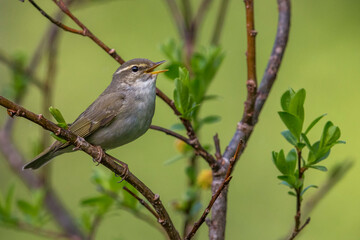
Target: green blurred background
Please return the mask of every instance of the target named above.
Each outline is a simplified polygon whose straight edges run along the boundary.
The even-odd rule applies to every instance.
[[[337,163],[349,158],[355,160],[355,165],[346,176],[326,197],[311,215],[312,220],[299,239],[360,239],[360,191],[358,185],[360,178],[359,154],[358,148],[360,131],[358,125],[360,96],[358,92],[360,85],[360,2],[355,0],[339,1],[334,0],[320,1],[292,1],[292,24],[288,47],[276,82],[245,152],[236,167],[229,191],[229,200],[226,239],[278,239],[286,234],[292,226],[295,209],[295,199],[287,195],[287,190],[276,178],[278,173],[271,161],[271,150],[290,149],[280,133],[284,128],[277,114],[280,109],[279,99],[282,93],[290,87],[295,89],[304,88],[308,91],[305,106],[307,123],[322,113],[327,113],[326,120],[331,120],[342,129],[342,138],[348,144],[335,147],[325,165],[330,169]],[[80,19],[101,39],[126,59],[142,57],[157,61],[164,60],[159,45],[169,39],[178,37],[171,17],[164,0],[120,0],[94,4],[87,7],[74,10],[74,14]],[[207,102],[202,109],[202,115],[217,114],[222,116],[222,121],[202,128],[201,137],[203,142],[212,144],[212,136],[218,132],[223,149],[230,140],[242,113],[244,100],[246,95],[245,82],[246,77],[245,52],[246,44],[244,6],[243,1],[231,0],[220,42],[226,57],[208,93],[220,95],[220,99]],[[91,41],[78,35],[62,33],[59,51],[58,68],[53,105],[61,110],[67,121],[72,121],[96,98],[109,83],[118,64]],[[163,162],[177,154],[174,144],[174,139],[161,133],[150,130],[137,141],[108,152],[128,163],[131,171],[146,183],[155,192],[159,194],[167,207],[171,209],[171,200],[181,198],[186,186],[185,161],[180,161],[165,167]],[[49,22],[27,2],[0,0],[0,48],[10,55],[20,52],[30,57]],[[89,180],[95,166],[86,154],[78,152],[58,157],[52,164],[52,183],[66,205],[74,215],[80,213],[79,200],[96,194],[96,190]],[[266,66],[276,32],[277,16],[277,5],[275,0],[256,0],[255,5],[255,24],[257,32],[257,73],[260,80]],[[97,239],[162,239],[161,235],[155,230],[126,212],[117,211],[106,217],[99,230]],[[14,137],[18,146],[30,160],[32,156],[32,146],[40,137],[43,130],[28,121],[18,120]],[[29,192],[11,171],[0,155],[0,190],[3,194],[11,184],[16,184],[16,197],[28,198]],[[200,32],[199,46],[208,46],[220,0],[215,0]],[[153,124],[168,127],[177,121],[172,112],[162,101],[158,100]],[[39,112],[41,99],[36,88],[32,85],[23,105],[34,112]],[[45,239],[25,233],[0,227],[0,239]],[[322,186],[327,174],[317,171],[309,171],[306,182]],[[10,72],[4,65],[0,65],[0,90],[11,82]],[[172,96],[173,83],[161,75],[157,84],[165,93]],[[57,7],[50,1],[37,1],[47,12],[54,13]],[[179,229],[182,222],[179,214],[171,210],[170,213]],[[198,239],[207,239],[207,228],[204,224],[199,232]],[[0,124],[7,118],[6,110],[0,108]],[[212,194],[206,190],[202,195],[205,204]],[[317,126],[313,133],[314,137],[320,134],[321,126]],[[304,196],[309,198],[316,190],[312,189]]]

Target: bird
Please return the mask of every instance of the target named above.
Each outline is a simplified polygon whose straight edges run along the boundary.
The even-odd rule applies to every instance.
[[[113,75],[111,83],[87,109],[82,113],[78,117],[73,123],[68,125],[68,129],[75,134],[83,138],[91,144],[99,146],[104,150],[112,149],[123,145],[133,141],[143,135],[150,127],[155,110],[156,84],[157,75],[168,70],[154,70],[166,61],[155,62],[142,58],[135,58],[124,63],[117,69]],[[37,169],[49,162],[53,158],[64,153],[71,152],[75,150],[72,145],[68,142],[55,141],[52,145],[43,151],[30,162],[25,165],[22,169]]]

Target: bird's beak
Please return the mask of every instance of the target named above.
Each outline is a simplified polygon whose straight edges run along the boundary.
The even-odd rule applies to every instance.
[[[152,67],[146,70],[145,72],[151,74],[157,74],[168,71],[168,69],[161,70],[155,71],[153,71],[153,70],[165,62],[165,61],[166,60],[162,61],[155,63],[156,64]]]

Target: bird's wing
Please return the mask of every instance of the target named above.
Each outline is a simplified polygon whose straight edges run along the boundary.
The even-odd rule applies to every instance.
[[[114,119],[121,111],[125,99],[125,95],[120,93],[111,93],[103,94],[90,105],[69,127],[70,131],[79,136],[84,138],[92,134],[98,129],[107,125],[111,123]],[[66,147],[70,144],[66,143],[56,144],[57,149]]]

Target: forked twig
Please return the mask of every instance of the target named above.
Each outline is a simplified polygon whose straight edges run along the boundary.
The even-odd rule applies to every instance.
[[[235,163],[241,148],[243,144],[243,141],[240,141],[237,148],[235,155],[231,158],[229,167],[228,168],[224,180],[216,192],[212,197],[208,205],[200,218],[194,225],[192,229],[189,233],[185,238],[185,240],[190,240],[195,234],[200,227],[204,222],[212,207],[216,200],[219,196],[225,187],[228,185],[232,178],[232,176],[230,176],[232,172],[233,167]]]

